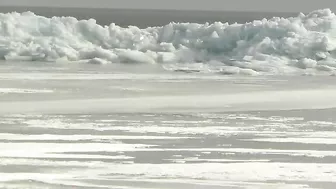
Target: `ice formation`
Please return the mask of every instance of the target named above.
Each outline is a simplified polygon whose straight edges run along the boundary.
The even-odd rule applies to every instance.
[[[0,14],[0,59],[10,60],[37,61],[56,61],[85,62],[97,64],[120,63],[162,63],[173,69],[180,66],[195,63],[202,63],[204,70],[218,71],[225,74],[290,73],[296,70],[311,70],[325,72],[333,72],[336,67],[336,15],[329,9],[314,11],[306,15],[301,13],[297,17],[285,18],[275,17],[269,20],[265,19],[243,24],[232,24],[216,22],[211,24],[181,23],[171,23],[162,27],[151,27],[143,29],[133,26],[122,28],[112,23],[108,26],[97,25],[94,19],[80,21],[71,17],[56,17],[48,18],[36,15],[32,12]]]

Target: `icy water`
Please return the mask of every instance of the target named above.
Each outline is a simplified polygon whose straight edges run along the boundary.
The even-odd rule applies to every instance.
[[[315,189],[319,188],[334,189],[336,185],[336,92],[333,60],[317,66],[309,59],[301,61],[296,69],[302,69],[302,72],[286,75],[269,73],[268,66],[257,62],[259,70],[252,64],[216,63],[217,68],[236,66],[246,72],[246,65],[251,65],[251,69],[270,74],[246,75],[235,71],[203,72],[197,69],[190,69],[187,64],[134,63],[134,57],[144,57],[128,54],[133,62],[102,65],[58,60],[57,62],[38,62],[35,54],[43,51],[28,42],[28,46],[37,51],[32,51],[34,62],[23,62],[13,58],[25,59],[29,51],[25,43],[33,38],[23,38],[22,46],[18,45],[20,41],[13,43],[4,37],[1,53],[12,52],[12,59],[0,62],[0,188],[11,188],[93,189],[97,188],[126,189],[227,189],[235,188],[258,189]],[[176,11],[65,9],[6,7],[0,7],[0,12],[15,10],[20,12],[30,10],[44,16],[72,16],[85,19],[93,17],[101,24],[115,22],[120,26],[136,25],[141,27],[166,25],[171,21],[182,22],[244,22],[277,15],[270,13],[222,13],[216,12]],[[321,16],[331,22],[333,15],[327,11],[320,11]],[[65,50],[55,48],[62,54],[69,46],[65,43],[60,43]],[[205,65],[191,64],[206,71],[209,67]],[[328,70],[327,74],[313,76],[315,72]],[[106,51],[96,51],[104,58],[108,57]],[[17,49],[23,50],[19,57],[15,55]],[[332,57],[332,50],[327,49],[329,54],[324,55]],[[282,12],[279,16],[293,16]],[[31,28],[24,25],[27,30],[29,34]],[[177,65],[177,69],[167,69]],[[89,57],[94,53],[88,51]]]

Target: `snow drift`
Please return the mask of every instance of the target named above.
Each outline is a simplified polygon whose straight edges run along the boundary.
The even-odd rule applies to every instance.
[[[257,74],[261,73],[268,74],[279,74],[313,70],[315,72],[333,72],[336,68],[336,16],[328,9],[314,11],[306,15],[301,13],[297,17],[285,18],[275,17],[269,20],[265,19],[243,24],[230,24],[217,22],[212,24],[180,23],[171,23],[162,27],[152,27],[143,29],[133,26],[122,28],[112,23],[108,26],[97,25],[94,19],[80,21],[71,17],[56,17],[48,18],[36,15],[32,12],[0,14],[0,59],[8,60],[37,61],[52,61],[81,62],[100,64],[117,63],[163,63],[167,69],[195,69],[199,71],[206,71],[219,72],[225,74]]]

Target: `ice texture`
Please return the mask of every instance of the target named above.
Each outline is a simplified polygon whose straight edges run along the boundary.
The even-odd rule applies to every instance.
[[[210,71],[225,74],[278,74],[295,73],[299,71],[325,72],[333,73],[336,68],[336,15],[329,9],[314,11],[306,15],[300,13],[297,17],[283,18],[277,17],[259,20],[243,24],[231,24],[218,22],[202,24],[192,23],[171,23],[162,27],[150,27],[143,29],[133,26],[123,28],[112,23],[108,26],[98,25],[94,19],[84,20],[78,20],[72,17],[56,17],[48,18],[29,12],[0,14],[0,59],[19,61],[41,61],[103,64],[116,63],[144,63],[170,65],[166,67],[176,70],[182,67],[187,69],[189,64],[200,63],[204,65],[196,69],[200,71]]]

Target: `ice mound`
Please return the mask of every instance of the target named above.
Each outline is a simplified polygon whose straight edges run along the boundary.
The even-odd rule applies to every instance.
[[[212,24],[180,23],[171,23],[162,27],[152,27],[143,29],[133,26],[122,28],[112,23],[108,26],[97,25],[94,19],[80,21],[71,17],[56,17],[48,18],[36,15],[32,12],[0,14],[0,59],[9,60],[34,61],[56,61],[83,62],[98,64],[121,63],[156,63],[171,64],[180,69],[188,70],[188,65],[195,63],[202,63],[199,71],[207,71],[225,74],[245,74],[254,75],[259,73],[270,74],[278,74],[295,73],[299,71],[334,72],[336,65],[336,15],[327,9],[310,12],[307,16],[301,13],[297,17],[265,19],[243,24],[230,24],[217,22]]]

